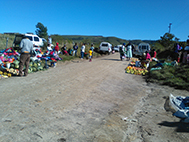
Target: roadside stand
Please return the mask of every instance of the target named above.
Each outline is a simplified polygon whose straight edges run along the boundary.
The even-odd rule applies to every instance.
[[[147,61],[141,61],[137,58],[131,58],[131,61],[127,67],[126,66],[125,72],[130,74],[141,75],[147,75],[145,74],[149,71],[147,70],[148,66],[149,66]]]
[[[12,48],[8,48],[6,49],[0,50],[0,79],[4,78],[8,78],[12,76],[18,76],[19,72],[20,53],[15,50],[12,49]],[[28,72],[29,73],[40,71],[43,71],[49,68],[49,64],[51,64],[51,67],[55,67],[57,63],[57,61],[62,60],[62,58],[58,58],[60,57],[52,51],[53,52],[49,55],[46,55],[48,54],[42,52],[41,49],[34,49],[31,58],[30,56],[30,60]],[[25,67],[24,68],[25,70]]]

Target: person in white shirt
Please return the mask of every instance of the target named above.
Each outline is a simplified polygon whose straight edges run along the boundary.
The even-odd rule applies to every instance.
[[[52,51],[53,50],[50,44],[48,42],[47,51]]]
[[[48,43],[47,49],[47,53],[46,51],[47,55],[49,55],[52,50],[53,52],[53,50],[50,43]]]
[[[52,44],[52,39],[50,35],[48,38],[48,43],[51,44]]]
[[[81,59],[83,59],[85,50],[85,44],[84,42],[81,48]]]

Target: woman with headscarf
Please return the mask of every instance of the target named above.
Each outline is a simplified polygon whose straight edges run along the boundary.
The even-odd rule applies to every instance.
[[[132,46],[130,42],[127,44],[127,57],[129,61],[131,57],[132,59]]]

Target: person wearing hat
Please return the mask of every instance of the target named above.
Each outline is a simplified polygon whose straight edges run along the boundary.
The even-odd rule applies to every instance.
[[[27,76],[28,72],[29,65],[31,53],[32,53],[33,47],[34,46],[32,42],[33,41],[30,41],[25,35],[24,37],[21,41],[20,45],[21,53],[20,57],[19,70],[19,76],[21,76],[22,78],[23,74],[23,68],[25,64],[24,76]]]

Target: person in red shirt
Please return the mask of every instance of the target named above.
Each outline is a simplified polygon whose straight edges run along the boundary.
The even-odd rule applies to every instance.
[[[55,47],[54,48],[55,54],[58,54],[59,52],[59,45],[58,47],[59,43],[57,42]]]
[[[154,48],[151,53],[151,62],[153,60],[154,61],[158,61],[156,57],[157,55],[157,53]]]
[[[152,56],[150,56],[156,58],[157,53],[156,53],[155,49],[153,49],[152,54]]]

